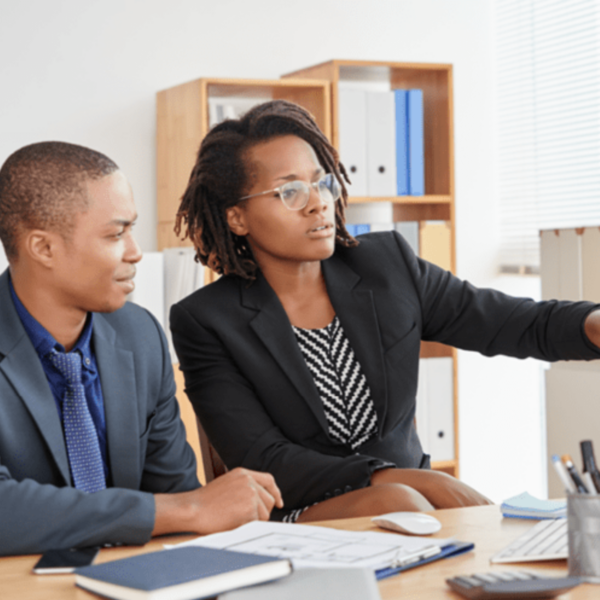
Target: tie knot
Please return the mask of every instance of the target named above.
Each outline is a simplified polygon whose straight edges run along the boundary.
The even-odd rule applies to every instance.
[[[51,353],[50,358],[55,366],[67,381],[68,384],[76,384],[81,383],[81,375],[82,369],[81,360],[81,356],[76,352],[67,353],[55,351]]]

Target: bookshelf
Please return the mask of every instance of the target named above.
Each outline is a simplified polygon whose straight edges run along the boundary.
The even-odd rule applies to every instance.
[[[419,221],[421,256],[454,272],[456,267],[455,246],[454,155],[452,65],[352,60],[332,60],[283,75],[284,80],[288,78],[296,80],[304,78],[327,80],[331,87],[330,104],[333,145],[340,149],[340,90],[344,88],[385,89],[423,89],[425,196],[372,196],[350,197],[349,203],[362,204],[388,202],[392,204],[393,221]],[[459,476],[457,354],[455,349],[437,343],[423,342],[421,346],[421,358],[452,358],[453,365],[454,460],[434,462],[434,468]],[[444,227],[430,226],[431,221],[444,223]]]

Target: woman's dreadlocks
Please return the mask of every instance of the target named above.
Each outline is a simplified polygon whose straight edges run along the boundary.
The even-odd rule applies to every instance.
[[[333,173],[342,187],[342,195],[335,206],[336,243],[348,247],[359,244],[346,230],[344,213],[348,195],[344,182],[350,182],[344,166],[339,162],[338,153],[320,130],[310,113],[296,104],[283,100],[275,100],[256,106],[239,119],[225,121],[211,129],[201,144],[196,162],[176,217],[175,233],[179,236],[184,228],[184,239],[188,236],[196,248],[196,260],[220,274],[234,274],[253,281],[259,268],[245,239],[232,233],[227,223],[226,210],[238,203],[247,188],[249,177],[245,154],[250,147],[273,138],[285,135],[294,135],[303,139],[313,148],[322,167],[329,173]]]

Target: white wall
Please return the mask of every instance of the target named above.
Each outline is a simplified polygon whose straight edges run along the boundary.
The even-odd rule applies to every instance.
[[[106,153],[119,164],[131,180],[140,212],[137,235],[144,251],[155,249],[155,92],[200,76],[278,78],[281,74],[333,58],[352,58],[455,63],[457,190],[469,204],[475,202],[477,216],[485,216],[480,205],[485,203],[486,169],[480,162],[487,154],[490,117],[489,94],[489,4],[481,0],[371,0],[306,0],[300,4],[265,0],[56,0],[26,0],[19,2],[0,0],[0,103],[0,162],[21,145],[45,139],[61,139],[90,146]],[[472,215],[474,206],[458,213]]]
[[[459,356],[459,373],[461,478],[480,488],[493,500],[500,501],[526,490],[539,497],[546,497],[546,455],[544,371],[548,364],[532,359],[521,360],[505,357],[486,358],[476,353],[460,351]],[[539,300],[541,296],[539,277],[499,276],[484,284],[511,295],[529,297]]]
[[[278,78],[281,74],[334,58],[454,63],[455,144],[459,275],[477,284],[491,282],[495,272],[497,223],[493,190],[492,145],[491,6],[489,0],[306,0],[296,3],[267,0],[52,0],[0,0],[0,163],[15,149],[38,140],[58,139],[86,145],[106,153],[120,165],[132,183],[140,216],[136,234],[144,251],[155,249],[155,92],[201,76]],[[487,443],[493,434],[503,430],[500,400],[505,393],[513,396],[521,390],[510,388],[506,374],[514,361],[503,362],[462,355],[460,360],[462,477],[499,501],[506,496],[506,485],[488,465],[498,465],[501,447]],[[503,394],[498,394],[494,382],[504,381]],[[478,377],[485,370],[486,380]]]

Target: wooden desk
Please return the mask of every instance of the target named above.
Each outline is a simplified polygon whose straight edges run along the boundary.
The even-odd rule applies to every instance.
[[[379,582],[382,599],[387,600],[399,598],[419,599],[462,598],[449,590],[444,579],[456,575],[498,570],[509,570],[517,568],[533,568],[546,571],[555,576],[567,575],[567,561],[555,561],[535,563],[524,565],[489,565],[489,558],[528,528],[532,526],[531,522],[515,519],[502,519],[498,505],[471,508],[434,511],[444,526],[434,537],[455,537],[460,540],[476,542],[475,550],[460,556],[435,562]],[[74,586],[74,577],[70,575],[33,575],[30,570],[39,556],[21,556],[0,559],[0,597],[4,600],[88,600],[98,597]],[[104,562],[160,549],[163,543],[175,543],[189,539],[194,536],[171,536],[152,541],[144,547],[132,547],[105,549],[101,551],[98,562]],[[379,530],[371,526],[369,518],[359,518],[324,522],[318,524],[340,529],[359,530]],[[573,600],[596,599],[600,597],[600,587],[584,584],[560,598]]]

